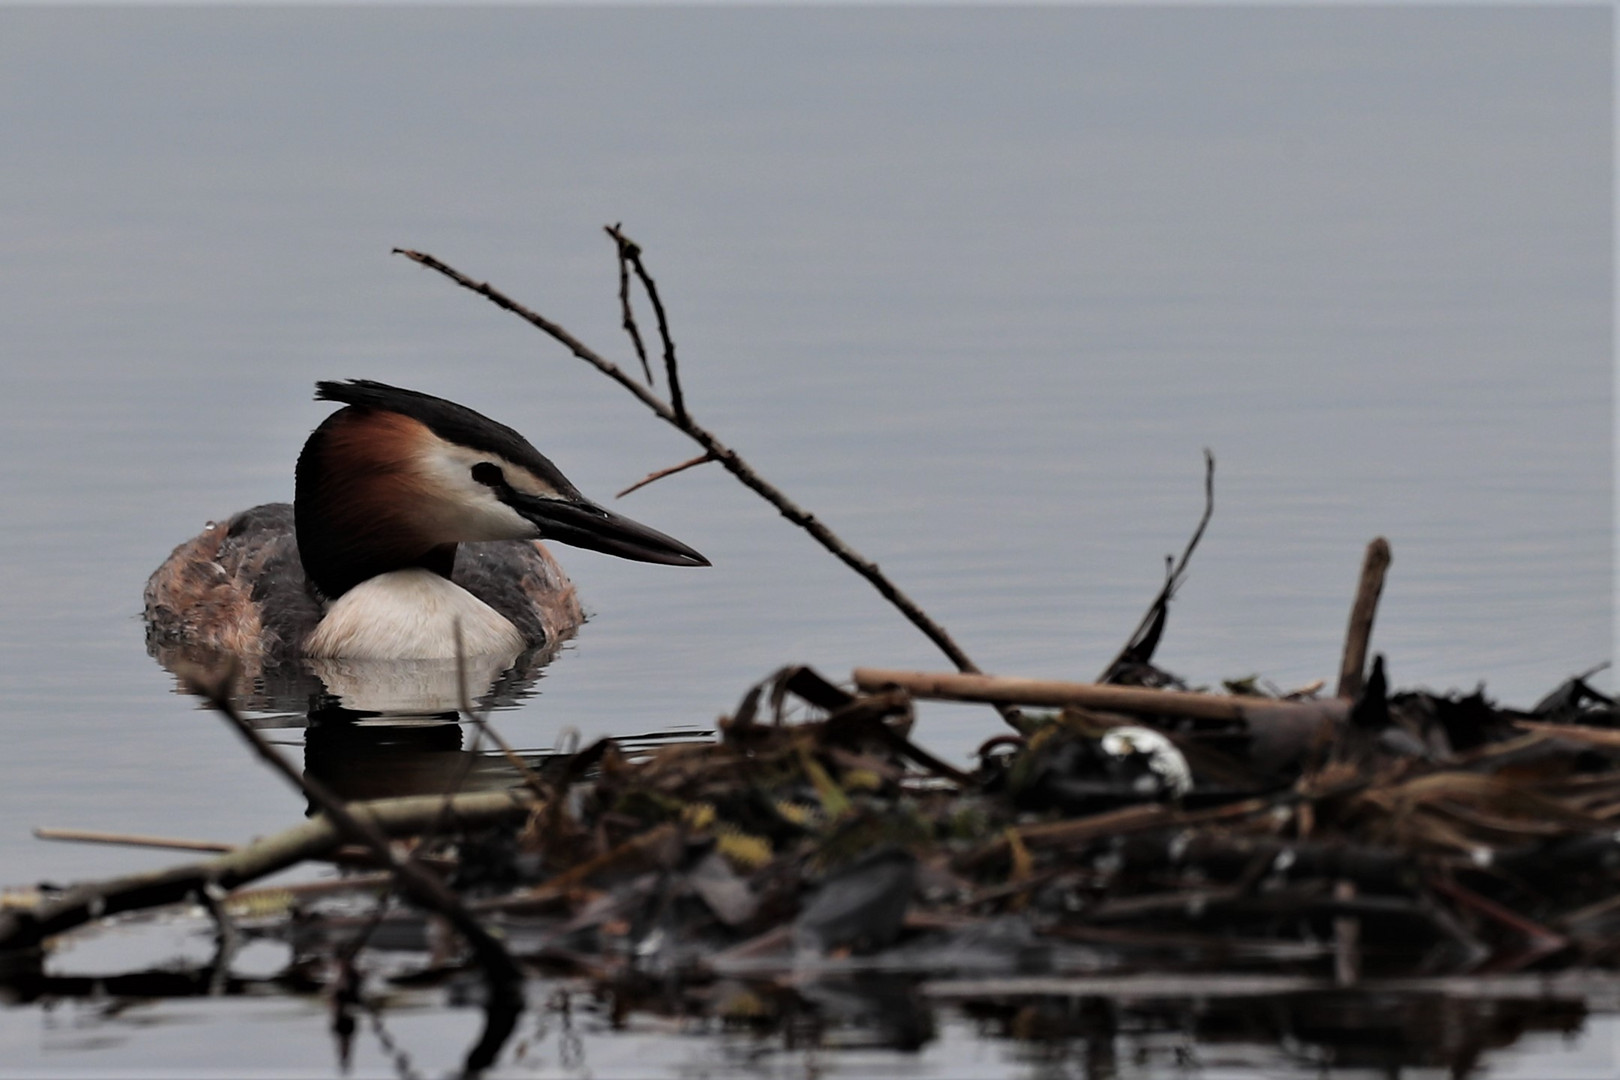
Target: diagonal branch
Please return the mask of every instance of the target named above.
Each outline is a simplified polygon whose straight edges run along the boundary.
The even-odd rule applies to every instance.
[[[944,653],[961,673],[981,672],[950,635],[880,571],[877,565],[850,547],[828,527],[763,478],[734,451],[682,410],[675,410],[616,365],[580,341],[560,325],[508,297],[485,282],[478,282],[429,254],[396,247],[395,252],[433,270],[530,323],[626,389],[663,420],[684,432],[742,483],[777,509],[785,518],[809,532],[824,548],[860,575]],[[1004,719],[1017,728],[1015,719],[1003,710]],[[673,377],[673,352],[667,355]],[[672,397],[677,393],[672,378]]]
[[[591,349],[558,324],[507,297],[487,284],[475,281],[429,254],[396,247],[393,252],[438,272],[465,288],[484,297],[503,309],[515,314],[560,343],[577,357],[595,367],[605,375],[617,382],[668,423],[681,427],[670,407],[643,385],[639,383],[615,364]]]

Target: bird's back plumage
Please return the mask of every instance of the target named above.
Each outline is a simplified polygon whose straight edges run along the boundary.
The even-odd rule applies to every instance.
[[[208,525],[200,534],[178,546],[146,582],[145,605],[149,647],[180,646],[266,659],[278,659],[298,655],[326,612],[323,600],[311,586],[299,559],[292,504],[271,502]],[[574,587],[548,550],[533,541],[484,541],[459,544],[450,580],[511,621],[529,648],[566,638],[584,619]]]

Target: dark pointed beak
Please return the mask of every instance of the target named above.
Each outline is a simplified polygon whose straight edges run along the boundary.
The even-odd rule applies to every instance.
[[[539,528],[542,539],[601,552],[630,560],[677,566],[710,566],[710,562],[697,551],[667,535],[587,501],[529,496],[513,492],[506,497],[509,504]]]

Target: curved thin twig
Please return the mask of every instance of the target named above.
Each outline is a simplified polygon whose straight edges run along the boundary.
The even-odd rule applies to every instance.
[[[1104,670],[1098,681],[1108,683],[1120,668],[1130,662],[1146,663],[1151,657],[1163,628],[1169,602],[1183,581],[1190,558],[1201,539],[1213,513],[1213,483],[1216,459],[1207,447],[1204,451],[1206,468],[1205,475],[1205,506],[1198,524],[1178,560],[1172,564],[1167,560],[1167,573],[1165,582],[1121,651]]]
[[[638,481],[616,493],[615,498],[621,498],[635,491],[656,481],[708,462],[715,459],[708,453],[701,454],[678,464],[654,471]]]

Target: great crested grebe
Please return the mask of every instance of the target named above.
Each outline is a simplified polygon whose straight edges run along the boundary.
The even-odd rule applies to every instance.
[[[149,639],[159,646],[189,647],[269,660],[297,656],[393,660],[518,653],[556,640],[576,628],[583,618],[573,587],[539,538],[641,561],[682,566],[709,566],[704,556],[675,539],[595,505],[516,431],[451,401],[369,380],[317,383],[316,399],[344,404],[311,434],[297,461],[294,504],[265,504],[238,514],[180,545],[150,577],[144,590]]]

